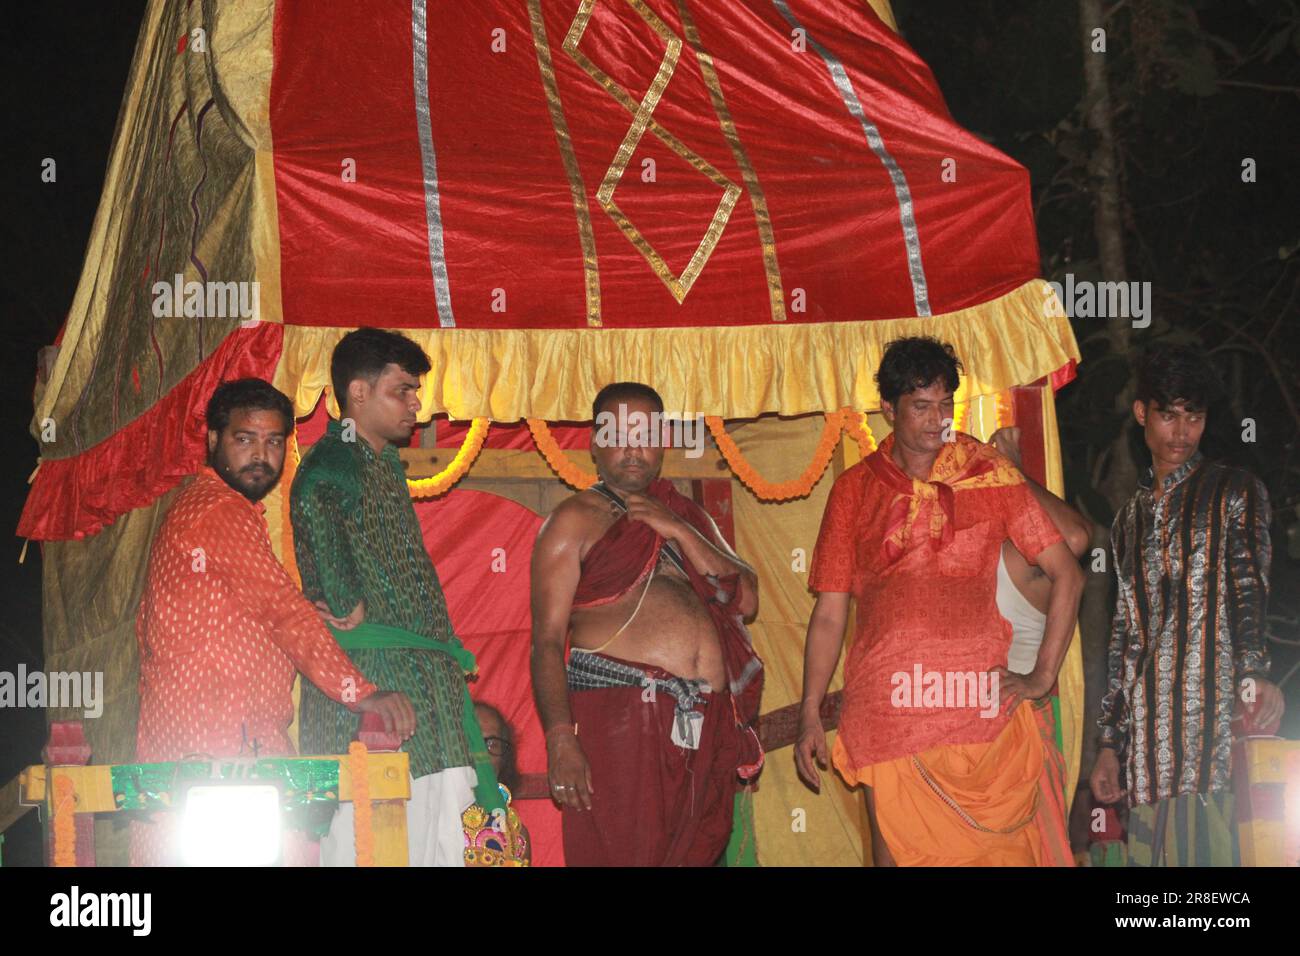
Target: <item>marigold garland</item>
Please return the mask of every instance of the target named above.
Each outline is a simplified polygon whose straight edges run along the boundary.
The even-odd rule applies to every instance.
[[[53,816],[53,859],[55,867],[76,867],[75,827],[74,818],[76,797],[74,784],[70,777],[63,775],[56,775],[54,782],[55,798]]]
[[[867,414],[857,412],[849,408],[841,410],[845,433],[857,443],[860,457],[865,458],[876,450],[877,443],[871,430]]]
[[[573,464],[562,452],[544,420],[531,418],[526,420],[535,445],[548,464],[565,483],[580,490],[584,490],[597,483],[598,477]]]
[[[447,467],[437,474],[427,478],[408,480],[407,482],[411,497],[419,499],[442,495],[460,481],[468,471],[480,453],[489,429],[490,418],[474,418],[459,450]]]
[[[369,795],[368,776],[368,751],[366,745],[358,741],[353,741],[349,746],[349,762],[352,790],[352,799],[354,810],[354,837],[357,867],[374,867],[374,857],[373,809]]]
[[[707,415],[705,420],[722,455],[735,475],[761,500],[780,501],[807,496],[823,475],[844,432],[857,443],[861,456],[865,457],[875,451],[877,445],[866,415],[848,407],[840,411],[825,413],[825,426],[811,462],[799,477],[783,482],[769,482],[756,471],[727,433],[722,418]],[[526,419],[535,444],[553,471],[570,486],[580,489],[588,488],[598,480],[596,476],[573,464],[562,452],[544,420]]]
[[[826,412],[823,431],[811,463],[799,477],[787,481],[774,483],[766,480],[752,467],[726,432],[723,419],[713,416],[706,417],[706,422],[722,454],[735,475],[761,500],[780,501],[806,496],[818,482],[829,463],[843,431],[845,416],[840,412]]]

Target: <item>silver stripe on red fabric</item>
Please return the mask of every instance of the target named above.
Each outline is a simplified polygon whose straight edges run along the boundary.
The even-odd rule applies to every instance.
[[[773,0],[774,5],[794,29],[802,31],[808,43],[823,59],[849,113],[857,119],[861,125],[870,148],[888,172],[894,188],[898,204],[917,316],[931,316],[931,312],[912,198],[905,175],[886,147],[876,126],[866,114],[843,65],[836,56],[814,39],[796,17],[785,0]]]
[[[436,158],[432,136],[428,86],[426,0],[412,0],[412,19],[415,98],[423,177],[423,186],[428,234],[429,258],[434,285],[436,306],[441,327],[455,327],[450,295],[449,280],[445,257],[443,226],[441,217]]]

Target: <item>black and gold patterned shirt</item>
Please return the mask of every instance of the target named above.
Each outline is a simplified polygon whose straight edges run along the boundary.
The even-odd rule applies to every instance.
[[[425,548],[396,446],[388,445],[380,455],[361,437],[345,442],[342,426],[331,420],[326,435],[311,448],[300,465],[290,495],[296,559],[306,597],[327,602],[335,616],[344,617],[364,598],[365,621],[400,628],[441,641],[454,636],[438,575]],[[367,648],[347,652],[365,678],[382,689],[401,691],[411,699],[417,716],[417,730],[402,748],[410,755],[411,775],[417,777],[472,763],[462,723],[465,678],[459,665],[445,653],[413,648]],[[300,740],[303,753],[345,753],[357,727],[357,716],[303,682]]]
[[[1156,502],[1149,469],[1133,498],[1119,511],[1112,529],[1112,546],[1119,588],[1108,651],[1107,686],[1099,720],[1101,746],[1119,750],[1126,768],[1129,805],[1149,804],[1182,794],[1224,791],[1231,787],[1231,722],[1237,689],[1246,677],[1267,678],[1269,667],[1265,619],[1270,555],[1268,496],[1263,484],[1247,471],[1204,460],[1199,451],[1166,479],[1165,494]]]

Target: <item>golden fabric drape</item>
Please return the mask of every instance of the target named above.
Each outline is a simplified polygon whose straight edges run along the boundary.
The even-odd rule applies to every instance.
[[[807,571],[829,490],[841,468],[834,462],[807,498],[777,504],[761,502],[736,478],[731,482],[738,554],[755,566],[760,580],[760,609],[749,629],[765,665],[764,714],[801,700],[804,640],[815,597],[807,589]],[[791,746],[769,752],[754,800],[758,858],[761,865],[858,866],[864,862],[864,834],[860,794],[849,790],[832,770],[823,771],[821,793],[813,793],[797,776]],[[747,459],[773,480],[785,480],[798,474],[815,450],[825,420],[819,415],[787,420],[765,419],[733,428],[733,437]],[[836,691],[841,687],[841,668],[837,668],[829,690]]]

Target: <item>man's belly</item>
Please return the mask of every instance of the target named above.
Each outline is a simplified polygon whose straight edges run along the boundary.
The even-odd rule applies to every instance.
[[[644,581],[615,602],[598,607],[575,610],[572,615],[570,640],[573,647],[589,650],[601,648],[604,652],[627,661],[652,664],[685,679],[703,678],[715,689],[725,687],[725,672],[720,645],[711,616],[687,581],[658,572],[631,622],[614,640],[610,640],[633,615],[644,588]]]

